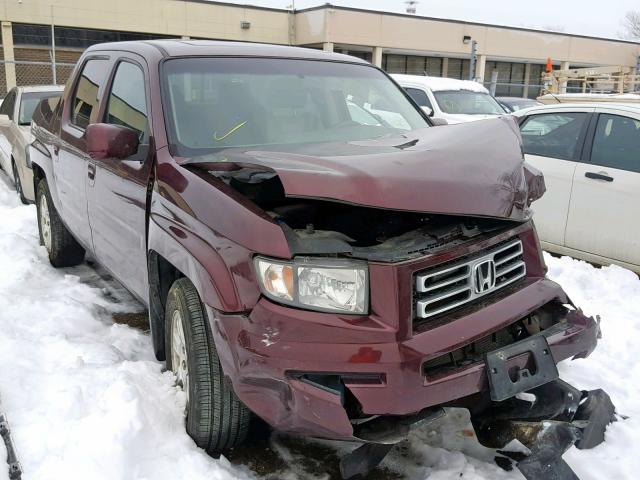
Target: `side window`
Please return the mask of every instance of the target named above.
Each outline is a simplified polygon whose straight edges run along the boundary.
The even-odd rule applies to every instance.
[[[105,59],[90,59],[84,65],[81,76],[77,84],[75,93],[72,102],[71,123],[82,129],[86,129],[89,124],[91,115],[93,111],[98,105],[98,94],[104,83],[108,61]]]
[[[594,136],[591,157],[591,162],[598,165],[636,172],[640,172],[640,121],[628,117],[608,114],[600,114]]]
[[[581,112],[564,112],[534,115],[528,118],[521,127],[521,131],[525,153],[535,155],[570,160],[575,160],[578,153],[580,135],[587,118],[587,113]]]
[[[16,88],[13,88],[6,96],[0,107],[0,114],[6,115],[11,119],[13,119],[14,109],[17,93]]]
[[[108,106],[106,116],[106,122],[110,124],[122,125],[138,132],[141,140],[147,129],[148,116],[147,111],[145,91],[145,81],[144,74],[140,67],[128,62],[121,62],[118,66],[116,71],[108,101]]]
[[[421,107],[427,107],[433,109],[426,92],[420,89],[407,87],[405,90],[414,101]]]

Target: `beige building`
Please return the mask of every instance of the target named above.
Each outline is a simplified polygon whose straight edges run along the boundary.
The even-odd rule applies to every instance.
[[[498,72],[497,94],[534,97],[539,94],[541,73],[549,56],[557,68],[612,65],[637,66],[640,53],[640,43],[449,20],[325,5],[296,11],[230,4],[199,0],[0,0],[1,39],[0,96],[15,84],[47,83],[52,81],[51,56],[51,24],[55,26],[56,81],[63,83],[82,50],[92,44],[107,41],[174,37],[218,39],[295,45],[343,52],[366,59],[392,73],[424,74],[468,79],[471,41],[476,40],[478,56],[475,78],[489,83],[493,70]]]

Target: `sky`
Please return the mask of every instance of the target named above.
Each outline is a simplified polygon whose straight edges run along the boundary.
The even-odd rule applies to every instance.
[[[620,37],[623,31],[622,21],[626,12],[632,10],[640,10],[640,2],[636,0],[455,0],[419,0],[417,7],[417,15],[461,20],[502,25],[549,30],[559,30],[567,33],[616,38]],[[403,0],[295,0],[295,9],[300,9],[327,3],[343,6],[404,13],[406,7]],[[232,3],[256,5],[278,8],[287,8],[294,0],[222,0]]]

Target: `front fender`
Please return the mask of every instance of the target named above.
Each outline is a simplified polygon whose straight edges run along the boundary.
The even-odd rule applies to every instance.
[[[238,312],[243,310],[243,306],[235,287],[233,278],[220,254],[197,235],[188,230],[184,226],[159,215],[152,215],[149,224],[149,231],[148,250],[157,253],[170,263],[194,284],[203,302],[218,310],[228,312]],[[209,272],[215,272],[214,279]]]

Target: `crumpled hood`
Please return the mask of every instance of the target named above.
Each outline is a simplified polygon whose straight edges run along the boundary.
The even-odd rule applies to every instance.
[[[255,150],[232,148],[207,156],[181,160],[182,165],[197,164],[211,172],[250,168],[277,174],[288,197],[298,197],[324,199],[388,209],[448,214],[505,218],[524,221],[529,215],[528,205],[544,192],[544,183],[539,172],[528,170],[526,176],[519,131],[514,121],[506,116],[489,120],[423,129],[397,136],[350,142],[278,146]],[[528,183],[535,191],[529,194]]]

